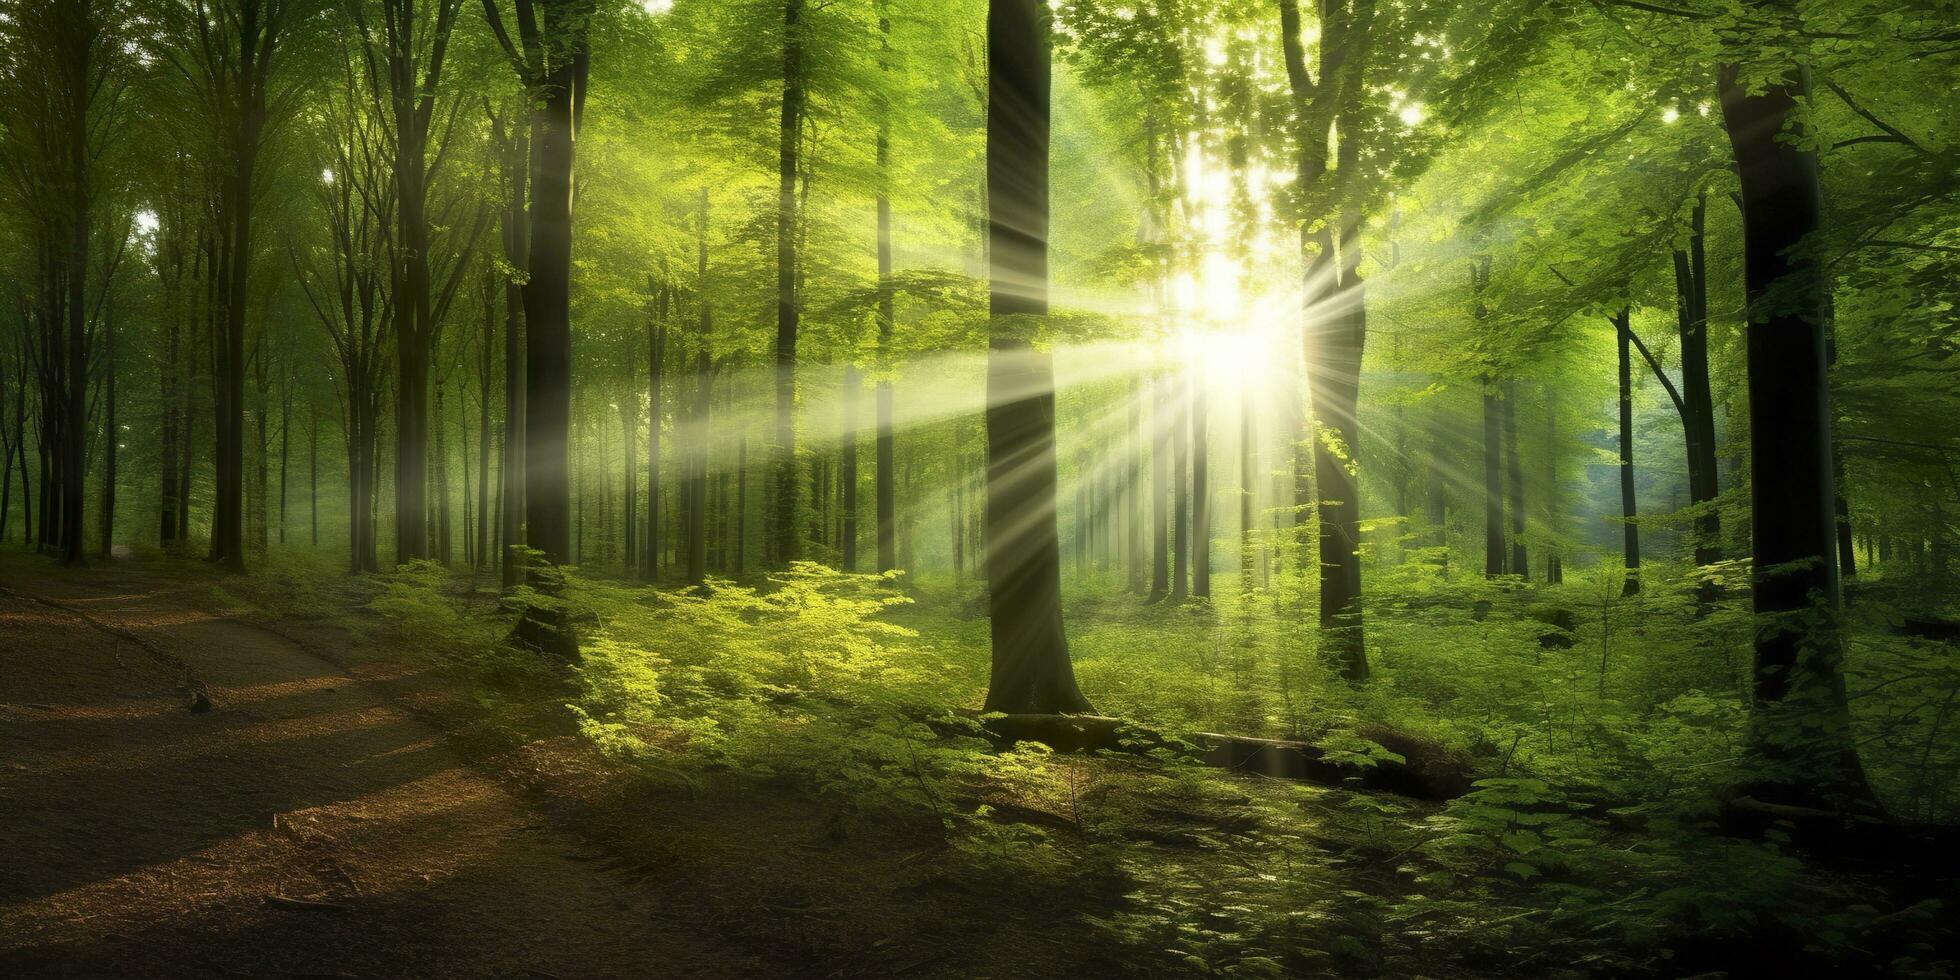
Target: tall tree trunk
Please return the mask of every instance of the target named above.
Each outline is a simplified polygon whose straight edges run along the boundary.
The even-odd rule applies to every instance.
[[[841,549],[843,571],[857,572],[858,504],[858,401],[863,379],[855,363],[847,363],[844,372],[841,410],[843,431],[840,452],[839,476],[841,500]]]
[[[879,377],[875,393],[876,434],[875,439],[874,514],[877,554],[877,571],[886,572],[896,568],[895,533],[893,385],[889,374],[893,370],[891,345],[895,322],[895,309],[890,280],[893,270],[892,220],[889,190],[891,181],[890,120],[881,115],[875,149],[879,184],[876,199],[876,235],[877,269],[881,284],[878,300],[878,325]],[[889,70],[890,20],[881,0],[879,9],[880,69]]]
[[[434,524],[436,543],[430,553],[445,567],[451,566],[453,544],[451,499],[449,481],[449,458],[446,445],[446,383],[438,379],[435,388],[433,427],[435,434],[435,442],[430,462],[434,471],[433,480],[437,501]]]
[[[1545,410],[1546,418],[1546,472],[1545,511],[1547,516],[1545,534],[1548,544],[1546,550],[1546,582],[1549,586],[1562,584],[1562,562],[1558,547],[1558,536],[1562,523],[1559,518],[1559,493],[1558,470],[1559,444],[1557,432],[1558,401],[1548,386]]]
[[[286,541],[288,495],[287,490],[289,467],[291,404],[291,377],[287,376],[282,381],[281,404],[279,479],[278,517],[279,523],[277,539],[282,546]]]
[[[1211,529],[1209,469],[1208,407],[1204,377],[1194,370],[1190,376],[1193,389],[1191,398],[1192,484],[1192,595],[1206,598],[1210,597]]]
[[[1191,534],[1191,487],[1188,479],[1190,462],[1190,372],[1188,366],[1181,365],[1172,373],[1172,429],[1170,434],[1172,503],[1171,526],[1172,574],[1170,600],[1177,603],[1187,597],[1189,590],[1189,561]]]
[[[1503,422],[1507,471],[1506,477],[1511,543],[1509,571],[1529,581],[1530,571],[1527,548],[1524,538],[1526,527],[1525,495],[1522,459],[1519,452],[1517,426],[1517,387],[1514,381],[1508,378],[1502,383]]]
[[[489,463],[492,441],[490,402],[494,384],[493,353],[495,330],[496,292],[494,282],[486,276],[484,295],[484,320],[479,338],[478,361],[479,410],[478,417],[477,497],[475,535],[472,568],[483,569],[490,560],[488,548],[491,519],[491,491],[489,481]]]
[[[501,587],[508,589],[518,585],[520,564],[512,550],[524,543],[525,433],[526,393],[524,326],[526,302],[522,275],[510,274],[505,276],[503,347],[504,383],[503,453],[500,459],[499,498],[501,548],[498,553]],[[501,121],[492,120],[501,152],[506,198],[500,210],[500,226],[505,262],[514,273],[528,273],[530,248],[528,177],[531,157],[530,123],[534,115],[527,111],[513,114],[513,131],[506,136]]]
[[[1838,491],[1834,495],[1834,512],[1838,559],[1841,577],[1848,578],[1855,576],[1856,572],[1853,535],[1847,499],[1843,491],[1845,473],[1842,450],[1833,439],[1832,457],[1834,484]]]
[[[159,445],[159,544],[167,550],[177,543],[180,535],[177,519],[177,478],[179,425],[180,421],[178,399],[181,325],[177,288],[167,289],[162,322],[164,345],[160,377],[159,402],[161,419]]]
[[[267,122],[269,66],[278,40],[278,10],[259,0],[244,0],[240,5],[240,21],[235,30],[240,46],[235,70],[238,107],[230,140],[231,170],[224,180],[222,263],[219,278],[222,285],[222,306],[216,319],[222,333],[217,428],[217,489],[212,540],[212,557],[234,574],[245,571],[244,524],[244,425],[248,286],[254,248],[252,215],[255,173]]]
[[[1723,116],[1734,153],[1742,199],[1745,285],[1749,313],[1746,331],[1750,423],[1754,608],[1759,620],[1755,637],[1755,700],[1758,707],[1757,744],[1768,761],[1793,763],[1798,770],[1766,774],[1766,781],[1790,798],[1872,800],[1851,737],[1841,662],[1843,651],[1834,620],[1839,606],[1838,568],[1833,551],[1835,490],[1831,458],[1831,416],[1825,342],[1829,289],[1815,261],[1804,249],[1807,237],[1818,229],[1822,208],[1816,156],[1783,132],[1807,94],[1808,79],[1795,67],[1751,95],[1732,65],[1718,71]]]
[[[1053,374],[1051,357],[1030,344],[1034,321],[1047,315],[1049,198],[1050,14],[1043,0],[990,0],[988,15],[987,165],[989,197],[990,334],[986,420],[988,447],[986,557],[992,639],[992,668],[985,710],[1015,713],[1089,712],[1094,709],[1078,690],[1063,629],[1058,543],[1055,516],[1056,477]]]
[[[90,155],[85,117],[88,96],[77,93],[84,119],[75,122],[73,177],[76,194],[67,280],[66,310],[68,327],[65,401],[62,424],[61,549],[64,562],[83,562],[88,382],[88,319],[86,285],[90,231],[87,160]],[[72,70],[81,72],[77,82],[86,82],[90,74],[85,64]]]
[[[644,577],[650,581],[657,578],[661,559],[661,467],[663,417],[663,375],[668,319],[672,290],[668,282],[649,282],[655,299],[653,315],[648,328],[649,355],[648,390],[649,416],[647,453],[648,489],[646,505]]]
[[[542,104],[535,118],[535,151],[530,214],[531,236],[529,279],[525,286],[525,488],[526,538],[547,563],[563,564],[572,558],[569,440],[571,384],[571,338],[569,312],[573,212],[573,176],[576,134],[587,81],[589,53],[584,12],[571,2],[543,5],[546,37],[563,38],[557,57],[544,71]]]
[[[1160,371],[1150,378],[1150,389],[1152,397],[1151,422],[1151,584],[1147,602],[1154,603],[1166,599],[1170,593],[1170,505],[1172,478],[1171,430],[1174,423],[1173,394],[1168,390],[1167,373]]]
[[[105,311],[103,329],[104,413],[103,438],[104,466],[101,508],[101,538],[99,548],[100,557],[107,559],[112,556],[115,516],[117,469],[118,431],[116,381],[117,368],[116,353],[116,335],[112,295],[104,300]]]
[[[1485,511],[1485,578],[1495,578],[1505,573],[1507,560],[1505,536],[1501,461],[1502,417],[1495,383],[1486,375],[1482,382],[1483,460]]]
[[[685,468],[686,490],[686,581],[697,589],[705,584],[706,568],[707,470],[712,382],[711,338],[713,309],[707,300],[709,267],[708,232],[710,197],[705,185],[699,192],[697,218],[697,249],[698,317],[694,379],[695,383],[694,403],[690,408],[690,436],[687,443],[689,460]]]
[[[779,567],[799,557],[800,541],[798,519],[799,484],[795,442],[796,350],[798,337],[797,236],[799,225],[797,186],[803,101],[803,0],[783,0],[782,92],[779,121],[779,176],[776,227],[777,321],[774,351],[775,389],[775,427],[772,538],[772,559]]]
[[[1633,453],[1634,445],[1631,358],[1631,340],[1630,309],[1624,307],[1611,318],[1616,330],[1618,357],[1618,441],[1619,477],[1623,531],[1625,580],[1623,591],[1627,596],[1637,593],[1640,587],[1640,550]]]
[[[1717,464],[1713,406],[1708,362],[1707,319],[1707,279],[1704,244],[1705,194],[1698,197],[1691,214],[1689,248],[1673,252],[1680,329],[1681,387],[1690,497],[1699,510],[1694,526],[1695,563],[1706,566],[1722,559],[1720,517],[1714,503],[1720,493]]]
[[[1148,594],[1148,562],[1151,556],[1145,545],[1145,528],[1151,519],[1144,509],[1149,505],[1147,499],[1139,490],[1146,478],[1145,471],[1144,396],[1143,380],[1140,375],[1132,375],[1129,384],[1122,483],[1123,503],[1122,507],[1128,565],[1128,586],[1133,593]]]
[[[636,447],[638,432],[637,394],[634,390],[633,363],[631,357],[626,361],[627,381],[621,403],[621,415],[623,446],[622,503],[624,546],[624,567],[630,575],[640,566],[637,558],[639,543],[637,517],[637,470]]]
[[[319,542],[318,453],[318,432],[319,426],[316,406],[309,404],[308,446],[309,512],[310,538],[310,546],[317,547]]]

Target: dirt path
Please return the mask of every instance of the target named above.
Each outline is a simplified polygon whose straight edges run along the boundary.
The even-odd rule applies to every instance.
[[[752,975],[748,958],[662,914],[657,895],[642,881],[600,868],[600,855],[468,763],[437,731],[397,706],[377,668],[352,673],[260,628],[196,611],[165,586],[133,578],[79,586],[56,580],[0,581],[0,818],[8,855],[0,861],[0,976],[447,976],[544,977]],[[198,684],[208,689],[210,711],[191,710]]]

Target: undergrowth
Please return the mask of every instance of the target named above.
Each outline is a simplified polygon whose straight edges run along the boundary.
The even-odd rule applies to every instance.
[[[1297,582],[1239,591],[1229,575],[1215,583],[1219,599],[1147,606],[1109,582],[1091,582],[1069,600],[1071,643],[1081,685],[1100,709],[1172,734],[1205,731],[1308,739],[1358,758],[1386,756],[1356,734],[1378,724],[1437,740],[1476,761],[1474,790],[1447,806],[1220,774],[1174,751],[1063,756],[1034,745],[998,752],[981,735],[988,627],[971,587],[798,565],[753,584],[714,580],[697,592],[570,574],[557,597],[581,632],[582,658],[566,675],[503,640],[529,592],[498,598],[430,563],[351,581],[312,564],[271,562],[238,594],[289,613],[326,616],[361,596],[351,623],[470,676],[493,704],[500,689],[556,690],[588,743],[627,770],[691,793],[707,773],[730,772],[796,786],[844,819],[911,820],[934,829],[951,860],[975,875],[1065,886],[1089,876],[1120,879],[1128,895],[1116,908],[1083,908],[1084,922],[1139,949],[1156,950],[1179,972],[1225,976],[1517,972],[1547,975],[1676,973],[1730,968],[1767,944],[1845,969],[1942,976],[1940,906],[1800,861],[1777,830],[1755,841],[1715,833],[1716,792],[1737,778],[1747,714],[1749,613],[1733,567],[1717,567],[1712,585],[1683,568],[1650,565],[1639,593],[1624,595],[1618,572],[1606,567],[1554,587],[1455,575],[1413,560],[1375,579],[1368,634],[1375,679],[1359,690],[1335,679],[1315,657],[1311,635],[1278,627],[1301,616]],[[1934,822],[1956,820],[1956,670],[1950,649],[1895,635],[1890,605],[1853,602],[1850,685],[1872,780],[1894,811]]]

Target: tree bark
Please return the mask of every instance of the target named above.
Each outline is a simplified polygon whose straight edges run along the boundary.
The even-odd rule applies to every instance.
[[[1717,69],[1722,109],[1739,177],[1743,224],[1752,493],[1753,605],[1758,618],[1754,664],[1757,749],[1781,771],[1764,774],[1776,786],[1760,799],[1783,804],[1820,798],[1868,805],[1872,799],[1851,736],[1841,662],[1844,653],[1835,622],[1840,600],[1834,535],[1835,499],[1827,357],[1828,285],[1805,240],[1821,225],[1821,190],[1816,156],[1783,133],[1808,95],[1808,79],[1794,66],[1755,95],[1743,87],[1733,64]]]
[[[1623,532],[1624,567],[1627,572],[1622,594],[1631,595],[1637,593],[1640,587],[1640,549],[1633,452],[1634,447],[1630,309],[1624,307],[1611,318],[1616,330],[1618,360],[1618,464]]]
[[[1502,489],[1501,441],[1502,437],[1502,415],[1495,384],[1486,374],[1482,382],[1483,466],[1485,506],[1485,578],[1495,578],[1505,573],[1507,560]]]
[[[1191,537],[1191,485],[1189,480],[1191,435],[1190,386],[1190,371],[1188,366],[1180,365],[1171,372],[1172,409],[1170,434],[1172,506],[1171,521],[1171,548],[1172,556],[1170,601],[1180,603],[1189,593],[1189,564]]]
[[[1507,471],[1506,477],[1511,543],[1509,570],[1513,573],[1529,581],[1530,571],[1527,547],[1524,540],[1526,525],[1525,496],[1522,459],[1519,452],[1517,426],[1517,386],[1513,380],[1506,379],[1502,386],[1503,422]]]
[[[104,299],[103,339],[104,405],[103,445],[104,457],[99,554],[105,560],[112,556],[116,497],[118,434],[116,380],[117,369],[116,350],[116,335],[112,295]]]
[[[798,506],[800,488],[795,443],[796,357],[799,312],[797,290],[797,234],[799,227],[797,186],[803,101],[803,0],[783,0],[782,92],[778,128],[778,196],[776,222],[777,324],[774,351],[775,389],[774,480],[771,531],[773,561],[780,567],[796,559],[800,553]]]
[[[695,399],[690,411],[689,461],[686,470],[686,581],[697,588],[705,584],[706,569],[707,469],[712,381],[710,343],[712,328],[712,308],[707,300],[709,193],[705,185],[699,193],[697,219],[697,248],[698,318],[695,357]]]
[[[1707,277],[1705,261],[1705,194],[1698,196],[1690,218],[1689,249],[1673,251],[1680,328],[1681,358],[1681,393],[1691,502],[1701,508],[1694,525],[1696,563],[1703,566],[1722,560],[1720,517],[1714,503],[1720,494],[1717,464],[1713,406],[1708,361],[1707,324]]]
[[[879,363],[880,374],[875,393],[876,428],[874,494],[877,571],[882,573],[896,568],[896,506],[894,492],[894,429],[891,343],[895,326],[895,309],[890,280],[893,271],[891,197],[890,120],[881,115],[875,149],[879,185],[875,203],[877,268],[881,284],[877,312]],[[889,71],[890,19],[881,1],[879,9],[880,69]]]
[[[1049,197],[1050,69],[1050,14],[1043,0],[991,0],[988,12],[988,62],[987,143],[990,336],[986,420],[988,450],[986,556],[992,640],[992,668],[985,708],[989,711],[1048,713],[1093,711],[1076,684],[1063,627],[1055,504],[1056,482],[1053,373],[1050,357],[1030,344],[1036,321],[1047,315]]]
[[[530,205],[530,277],[524,288],[525,324],[525,504],[527,541],[550,564],[563,564],[573,559],[569,454],[571,375],[571,339],[569,311],[573,216],[573,177],[577,130],[588,76],[587,13],[576,1],[542,4],[545,36],[563,39],[540,75],[541,105],[534,120],[536,145]]]

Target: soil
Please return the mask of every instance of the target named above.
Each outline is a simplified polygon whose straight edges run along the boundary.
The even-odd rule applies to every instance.
[[[0,815],[10,859],[0,862],[0,976],[546,977],[989,976],[1126,971],[1119,954],[1082,941],[1080,922],[1038,892],[999,893],[946,872],[931,830],[854,821],[783,787],[750,783],[660,786],[620,778],[575,737],[550,697],[540,698],[533,725],[511,726],[508,705],[489,713],[442,671],[319,624],[258,622],[234,610],[213,610],[208,590],[169,569],[123,563],[62,575],[38,563],[0,563]]]

